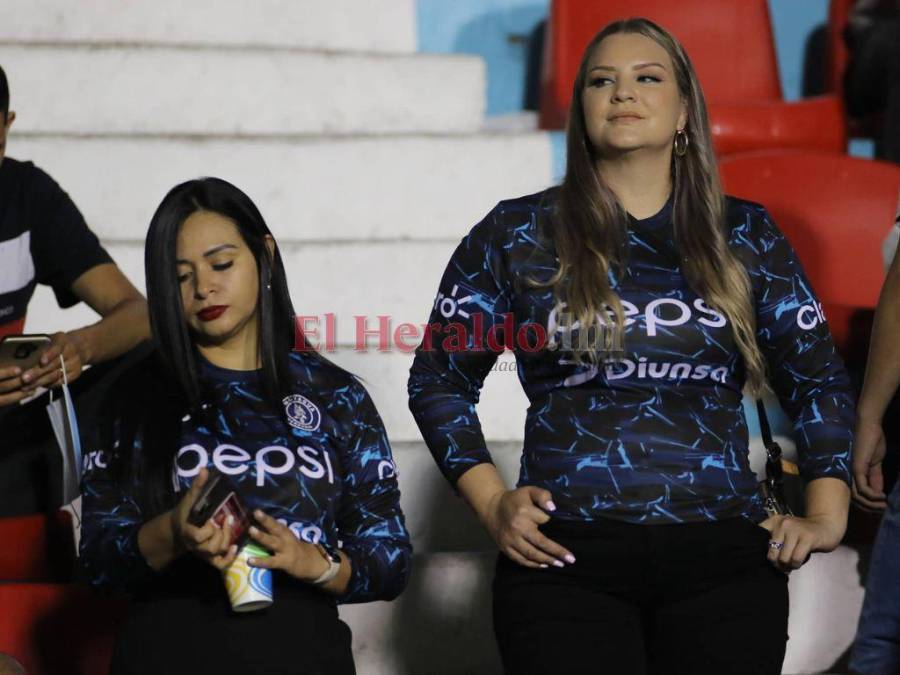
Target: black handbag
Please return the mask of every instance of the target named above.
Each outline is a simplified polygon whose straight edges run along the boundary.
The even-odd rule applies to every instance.
[[[802,516],[805,511],[804,490],[804,483],[800,477],[797,465],[783,458],[781,446],[773,439],[764,403],[761,399],[757,399],[756,403],[761,434],[766,451],[766,477],[759,482],[759,491],[763,502],[763,506],[769,516],[779,515]]]

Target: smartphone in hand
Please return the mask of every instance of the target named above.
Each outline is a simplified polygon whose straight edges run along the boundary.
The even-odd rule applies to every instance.
[[[33,334],[31,335],[6,335],[0,342],[0,368],[18,367],[24,372],[39,365],[41,357],[51,344],[51,338],[47,335]]]
[[[201,527],[210,519],[222,528],[226,527],[228,515],[233,517],[231,541],[239,546],[249,530],[250,522],[248,513],[239,495],[231,481],[223,473],[211,468],[207,481],[197,498],[188,515],[188,523],[197,527]]]

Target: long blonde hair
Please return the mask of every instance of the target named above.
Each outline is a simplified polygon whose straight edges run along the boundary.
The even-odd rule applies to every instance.
[[[765,361],[756,342],[755,308],[748,272],[729,248],[725,232],[725,203],[714,154],[704,96],[689,57],[676,39],[661,27],[642,17],[610,23],[591,40],[584,52],[574,85],[567,125],[567,157],[566,172],[550,222],[549,233],[555,245],[560,265],[555,275],[543,285],[553,286],[558,308],[563,302],[573,326],[591,327],[604,333],[599,316],[608,316],[608,307],[621,336],[625,320],[621,301],[609,282],[610,269],[621,273],[626,255],[627,215],[595,167],[595,152],[587,135],[582,100],[590,56],[604,38],[614,33],[636,33],[650,38],[666,50],[672,61],[678,88],[687,105],[688,152],[682,157],[673,154],[672,169],[674,198],[673,217],[675,241],[687,283],[709,306],[726,315],[745,365],[749,390],[756,394],[765,387]],[[603,349],[582,344],[573,349],[576,360],[588,360],[595,363],[604,358]]]

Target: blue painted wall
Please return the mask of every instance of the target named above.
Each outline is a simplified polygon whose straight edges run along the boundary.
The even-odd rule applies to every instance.
[[[417,19],[419,51],[441,53],[467,53],[480,55],[486,61],[488,73],[487,115],[498,115],[522,111],[524,102],[527,55],[527,38],[548,14],[549,0],[418,0]]]

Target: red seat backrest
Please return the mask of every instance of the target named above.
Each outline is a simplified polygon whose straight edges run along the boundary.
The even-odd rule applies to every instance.
[[[126,614],[126,604],[122,600],[97,597],[85,588],[69,584],[6,583],[0,586],[0,652],[11,655],[22,664],[29,675],[102,675],[108,672],[116,628]]]
[[[553,0],[546,35],[542,78],[541,125],[546,128],[560,127],[571,97],[572,87],[583,50],[594,35],[607,24],[618,19],[640,16],[650,19],[672,33],[684,46],[697,72],[708,103],[734,103],[748,101],[772,101],[781,99],[781,89],[767,0],[678,0]]]
[[[891,164],[853,158],[836,154],[774,151],[730,156],[720,161],[720,170],[726,191],[735,196],[762,203],[794,247],[820,300],[826,306],[849,309],[875,308],[884,277],[882,243],[894,220],[900,188],[900,167]],[[848,328],[832,322],[829,315],[829,322],[838,344],[842,347]]]
[[[61,510],[49,515],[37,514],[14,517],[0,518],[0,540],[5,544],[0,549],[0,581],[65,581],[71,578],[75,555],[73,531],[70,514]]]

